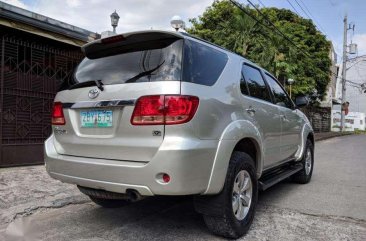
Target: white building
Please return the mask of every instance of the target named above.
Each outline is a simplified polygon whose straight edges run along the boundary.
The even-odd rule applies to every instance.
[[[355,112],[350,112],[346,115],[345,120],[345,131],[366,130],[366,126],[365,124],[366,118],[366,114],[365,113]],[[334,131],[340,131],[341,119],[341,112],[336,110],[332,110],[331,126],[331,130]]]
[[[346,68],[346,79],[348,80],[346,83],[346,96],[345,100],[350,103],[349,108],[349,112],[357,112],[366,113],[366,93],[359,86],[366,83],[366,54],[352,59],[347,61]],[[334,98],[340,102],[342,94],[341,80],[342,66],[340,66],[339,72],[339,77],[337,80],[336,89]],[[334,105],[334,110],[340,110],[340,105]]]

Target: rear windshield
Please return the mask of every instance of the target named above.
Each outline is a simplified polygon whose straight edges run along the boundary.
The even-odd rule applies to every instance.
[[[157,81],[168,81],[181,80],[181,60],[183,40],[170,40],[162,47],[161,41],[158,43],[151,42],[146,49],[146,43],[144,46],[144,50],[134,50],[133,52],[121,53],[116,55],[92,59],[84,58],[77,68],[74,77],[74,84],[97,80],[99,80],[105,85],[131,83]]]
[[[91,58],[84,58],[75,71],[74,76],[63,83],[60,90],[86,87],[95,85],[95,81],[100,82],[105,85],[160,81],[181,81],[210,86],[214,84],[221,74],[228,60],[228,56],[224,53],[216,49],[197,42],[186,39],[162,39],[131,45],[132,47],[121,49],[110,48],[105,51],[96,54]],[[184,51],[184,58],[182,56]]]

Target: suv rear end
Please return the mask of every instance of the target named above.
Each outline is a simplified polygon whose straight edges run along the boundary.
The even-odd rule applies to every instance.
[[[312,128],[302,113],[294,108],[288,108],[282,116],[278,108],[285,108],[280,98],[287,97],[286,93],[274,78],[270,86],[263,71],[248,60],[214,45],[181,33],[158,31],[146,31],[119,35],[89,43],[82,48],[86,56],[69,80],[65,82],[56,96],[52,115],[53,133],[45,143],[45,160],[47,170],[51,176],[62,181],[78,185],[79,189],[96,203],[104,207],[117,207],[145,196],[162,195],[195,195],[195,209],[204,216],[205,225],[214,233],[229,238],[238,238],[247,232],[254,218],[259,188],[265,189],[290,176],[299,183],[307,183],[311,180],[314,153]],[[289,144],[293,150],[289,151]]]
[[[217,130],[201,124],[209,118],[217,119],[217,109],[208,94],[211,90],[226,65],[228,58],[226,54],[211,48],[210,54],[219,59],[208,63],[200,62],[200,56],[207,55],[207,46],[200,49],[193,39],[187,40],[182,34],[158,31],[148,31],[125,34],[95,41],[82,47],[86,57],[79,65],[74,75],[64,83],[60,92],[56,95],[52,117],[53,135],[45,142],[45,159],[47,170],[52,177],[78,186],[117,193],[133,191],[142,196],[159,195],[183,195],[203,193],[207,188],[220,134]],[[207,73],[214,74],[215,78],[207,78]],[[201,71],[205,63],[207,68]],[[202,80],[198,85],[195,80]]]

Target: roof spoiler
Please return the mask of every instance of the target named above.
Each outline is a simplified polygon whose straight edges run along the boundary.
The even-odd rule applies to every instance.
[[[90,59],[93,59],[113,55],[117,53],[124,53],[147,49],[152,49],[152,42],[155,48],[161,48],[166,46],[179,39],[183,39],[185,37],[183,35],[177,32],[162,31],[152,30],[147,31],[139,31],[116,35],[106,38],[99,39],[92,42],[88,43],[81,47],[82,52]],[[155,40],[163,40],[158,42]]]

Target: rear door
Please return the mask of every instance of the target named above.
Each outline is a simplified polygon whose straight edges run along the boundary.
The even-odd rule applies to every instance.
[[[298,115],[293,103],[285,91],[282,87],[277,81],[274,77],[266,73],[266,79],[268,83],[271,87],[274,97],[274,102],[279,108],[281,117],[282,131],[282,138],[281,155],[283,160],[287,159],[292,158],[300,146],[301,138],[301,134],[302,118]]]
[[[261,73],[260,69],[248,64],[244,64],[242,70],[241,91],[243,95],[243,100],[242,102],[244,109],[248,116],[261,132],[263,140],[264,154],[264,168],[270,167],[281,160],[280,150],[281,144],[281,125],[280,114],[277,106],[271,103],[272,101],[269,88],[265,82]]]
[[[104,44],[99,42],[95,52],[90,47],[87,51],[87,56],[78,67],[73,78],[63,86],[63,90],[57,94],[55,101],[63,104],[66,125],[53,125],[55,139],[54,140],[56,149],[59,154],[86,157],[121,160],[147,162],[155,155],[164,138],[164,125],[149,125],[139,126],[131,124],[131,118],[136,100],[142,96],[151,95],[180,94],[181,62],[182,45],[183,41],[175,36],[160,35],[155,33],[154,38],[149,35],[124,37],[122,41],[127,41],[129,44],[121,45],[106,41],[104,48],[98,45]],[[95,80],[100,84],[98,89]],[[143,42],[144,38],[150,41]],[[112,44],[109,49],[108,44]]]

